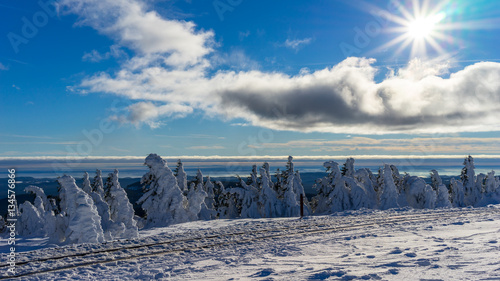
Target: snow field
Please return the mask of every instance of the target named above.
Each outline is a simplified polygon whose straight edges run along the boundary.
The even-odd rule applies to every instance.
[[[61,259],[21,265],[19,273],[27,273],[57,267],[72,266],[81,262],[90,263],[110,259],[144,254],[145,256],[119,261],[100,263],[46,273],[26,276],[22,280],[81,279],[126,280],[131,279],[204,280],[414,280],[422,279],[445,280],[479,280],[487,278],[500,278],[500,250],[498,242],[500,235],[500,215],[498,207],[472,209],[360,211],[343,212],[330,216],[309,217],[302,220],[295,218],[198,221],[140,231],[140,239],[119,241],[102,244],[87,244],[44,249],[23,253],[19,261],[129,247],[146,244],[165,244]],[[165,252],[155,255],[154,251]],[[388,224],[381,221],[391,220]]]

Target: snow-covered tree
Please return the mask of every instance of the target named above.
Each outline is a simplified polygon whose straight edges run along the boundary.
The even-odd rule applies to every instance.
[[[436,208],[447,208],[452,207],[451,201],[450,200],[450,196],[449,192],[447,188],[443,183],[441,178],[436,170],[432,170],[431,173],[432,188],[433,188],[437,195],[436,202]]]
[[[51,242],[58,243],[64,239],[64,221],[61,215],[57,215],[53,212],[54,207],[41,188],[36,186],[29,186],[25,188],[25,192],[34,194],[36,197],[33,205],[28,200],[19,206],[20,213],[17,228],[20,235],[31,236],[49,236]]]
[[[73,177],[64,175],[64,176],[59,178],[58,181],[63,192],[60,193],[61,199],[61,212],[65,218],[65,225],[67,226],[65,234],[65,243],[100,243],[104,241],[104,236],[101,224],[101,219],[98,213],[97,209],[89,195],[79,188],[77,186]]]
[[[109,205],[105,200],[104,195],[100,195],[97,191],[94,191],[90,183],[89,176],[85,171],[82,184],[82,190],[86,192],[92,199],[97,209],[99,215],[101,219],[101,226],[103,230],[105,240],[111,241],[116,238],[120,238],[121,234],[126,230],[123,224],[117,223],[111,220],[110,214]],[[100,176],[96,176],[95,182],[97,183],[97,186],[99,186],[99,181]],[[100,190],[97,187],[96,190]]]
[[[287,217],[300,216],[300,200],[298,196],[295,192],[301,189],[303,194],[303,189],[301,181],[295,179],[293,157],[289,155],[286,169],[282,173],[282,178],[284,186],[284,190],[282,202],[283,208],[283,215]],[[295,187],[295,184],[300,184],[300,187]]]
[[[311,209],[310,204],[306,196],[301,177],[299,171],[296,171],[294,175],[294,180],[293,184],[294,192],[296,196],[296,199],[299,204],[299,208],[300,206],[300,197],[302,194],[303,198],[303,208],[304,216],[307,216],[311,214]]]
[[[464,190],[464,204],[467,206],[474,206],[481,198],[481,191],[476,184],[476,178],[474,168],[475,170],[474,162],[473,158],[469,155],[464,161],[464,168],[462,169],[461,178],[463,184]]]
[[[175,176],[177,180],[178,185],[181,191],[183,191],[183,195],[187,195],[188,190],[187,177],[187,175],[185,171],[184,172],[183,164],[180,159],[179,159],[177,163],[177,166],[175,170]]]
[[[487,175],[481,173],[476,176],[475,189],[478,192],[479,196],[476,203],[480,201],[486,188],[485,185],[485,183]]]
[[[451,198],[452,205],[455,207],[462,207],[466,206],[464,200],[464,187],[462,182],[452,178],[450,182]]]
[[[278,198],[276,193],[272,187],[272,182],[269,174],[265,167],[260,168],[261,183],[259,199],[259,204],[260,212],[261,216],[266,218],[279,217],[282,215],[282,206],[281,202]]]
[[[426,208],[431,209],[435,208],[436,198],[437,197],[436,193],[431,186],[426,184],[426,183],[422,178],[414,176],[406,178],[404,183],[406,192],[406,196],[409,206],[413,208],[422,209]]]
[[[96,175],[92,184],[92,191],[96,192],[98,194],[103,198],[104,198],[104,187],[101,170],[97,169],[96,171]]]
[[[86,192],[86,193],[90,195],[92,191],[92,186],[90,182],[89,175],[86,171],[84,174],[84,176],[82,182],[82,190]]]
[[[258,202],[259,202],[259,190],[251,185],[246,184],[244,180],[240,178],[240,187],[231,188],[229,191],[237,196],[236,202],[240,202],[241,206],[240,217],[243,218],[259,218],[260,214]]]
[[[3,233],[4,232],[6,228],[5,221],[3,217],[3,216],[0,215],[0,233]]]
[[[487,194],[491,194],[495,193],[500,186],[500,182],[499,182],[497,177],[495,177],[495,171],[490,171],[486,177],[485,182],[485,193]]]
[[[142,176],[141,183],[144,187],[144,195],[138,201],[146,213],[146,226],[165,226],[177,223],[187,222],[192,217],[187,210],[188,206],[188,202],[186,198],[183,194],[178,185],[177,180],[173,173],[167,165],[166,161],[156,154],[150,154],[145,160],[145,165],[149,167],[149,172]]]
[[[329,208],[331,212],[335,212],[347,210],[351,208],[349,195],[350,191],[347,186],[339,168],[339,164],[337,162],[329,161],[330,162],[325,162],[323,166],[327,169],[328,174],[328,184],[332,186],[332,190],[329,195],[327,202],[329,202]]]
[[[348,177],[354,178],[355,173],[354,164],[355,160],[352,158],[348,158],[343,166],[341,171],[343,176]]]
[[[368,197],[368,195],[364,186],[351,177],[343,177],[343,181],[349,191],[350,189],[350,203],[352,210],[356,210],[364,208],[372,208],[374,204],[373,203],[373,198]]]
[[[356,182],[363,186],[366,193],[367,200],[367,204],[368,204],[367,208],[376,208],[377,206],[377,193],[375,189],[376,183],[377,185],[377,180],[376,178],[370,170],[366,168],[361,168],[363,169],[358,169],[355,174],[355,178]],[[353,192],[351,189],[351,193]]]
[[[252,167],[252,171],[248,180],[247,184],[252,186],[256,188],[259,188],[258,176],[257,165],[253,165]]]
[[[123,233],[114,233],[114,238],[122,238],[129,239],[139,237],[138,228],[136,222],[134,219],[134,210],[132,205],[129,200],[125,190],[121,186],[118,179],[119,173],[115,168],[114,172],[109,174],[106,185],[106,192],[105,199],[109,206],[109,211],[110,219],[116,224],[123,225]]]
[[[44,231],[44,223],[45,223],[43,215],[35,206],[28,201],[26,201],[19,205],[19,209],[20,215],[16,224],[16,230],[20,236],[45,236],[46,234]]]
[[[220,181],[216,181],[214,185],[214,203],[213,208],[216,212],[216,218],[219,218],[219,209],[221,205],[222,196],[225,191],[225,189],[223,183]]]
[[[379,191],[380,196],[379,200],[380,204],[380,209],[384,210],[394,208],[399,208],[398,201],[398,195],[397,188],[394,182],[394,179],[391,167],[387,164],[385,164],[384,169],[379,170],[379,174],[382,173],[379,177],[382,181],[379,181],[380,186],[378,187],[382,190]]]
[[[238,210],[237,203],[236,193],[232,191],[232,188],[222,189],[220,196],[219,194],[219,205],[217,210],[219,219],[232,219],[236,218],[240,216],[240,210]]]
[[[195,220],[202,219],[207,220],[211,218],[212,213],[208,209],[205,203],[206,197],[207,199],[207,194],[204,189],[203,175],[199,169],[197,175],[195,181],[191,183],[188,193],[187,197],[188,201],[188,211],[190,215],[190,220]]]
[[[316,184],[312,187],[318,190],[317,195],[313,199],[314,212],[319,214],[327,213],[332,211],[332,193],[334,189],[334,183],[339,181],[341,176],[340,172],[337,173],[338,167],[338,163],[331,161],[323,163],[323,165],[326,169],[328,175],[322,178],[316,180]],[[331,167],[337,167],[336,169]]]
[[[205,205],[201,207],[206,207],[206,210],[203,210],[203,214],[204,215],[200,216],[200,219],[208,220],[215,219],[217,218],[216,204],[217,206],[216,199],[216,195],[215,186],[213,182],[211,180],[210,176],[208,176],[203,188],[207,195],[205,198]]]

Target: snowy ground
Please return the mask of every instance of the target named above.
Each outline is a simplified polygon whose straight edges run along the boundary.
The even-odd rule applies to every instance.
[[[17,274],[24,275],[21,280],[71,280],[75,279],[92,280],[162,279],[175,280],[412,280],[500,280],[500,205],[490,207],[442,210],[405,210],[344,212],[336,215],[311,217],[303,219],[294,218],[199,221],[162,228],[142,230],[140,239],[108,243],[100,245],[75,245],[53,248],[45,244],[47,239],[25,239],[18,242],[30,246],[26,249],[39,249],[21,253],[18,257]],[[5,255],[1,264],[2,276],[6,277]],[[4,253],[5,243],[3,239],[1,247]],[[41,262],[32,262],[40,258]]]

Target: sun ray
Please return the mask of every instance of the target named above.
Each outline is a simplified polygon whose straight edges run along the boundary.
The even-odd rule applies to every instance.
[[[403,42],[399,48],[395,51],[394,56],[396,57],[400,55],[403,51],[405,49],[414,41],[411,38],[407,37],[405,42]]]
[[[414,0],[412,1],[414,13],[414,18],[420,18],[422,15],[420,8],[421,6],[419,4],[419,0]]]
[[[403,41],[408,39],[407,37],[402,35],[403,36],[399,36],[386,43],[381,46],[378,47],[369,53],[369,54],[374,53],[376,53],[384,50],[394,46]]]
[[[467,8],[461,1],[451,0],[390,0],[390,6],[386,9],[380,8],[375,5],[364,0],[350,0],[349,2],[357,6],[376,17],[381,23],[384,22],[383,29],[383,33],[393,33],[398,34],[396,37],[367,53],[387,52],[391,47],[397,49],[394,55],[398,55],[406,50],[411,60],[415,57],[439,57],[447,54],[450,46],[456,46],[460,47],[464,41],[460,38],[461,33],[451,31],[464,30],[493,29],[500,29],[500,18],[488,18],[477,20],[469,18],[461,21],[456,20],[462,16],[463,9]]]
[[[430,37],[428,40],[429,45],[436,51],[440,54],[445,52],[445,51],[434,38]]]

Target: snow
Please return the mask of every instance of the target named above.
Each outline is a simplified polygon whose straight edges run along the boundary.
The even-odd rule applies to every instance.
[[[142,230],[138,239],[117,241],[100,244],[69,245],[52,248],[42,239],[21,238],[18,242],[19,251],[26,250],[18,254],[18,263],[32,260],[76,254],[81,255],[17,265],[17,274],[28,274],[42,270],[50,270],[63,267],[69,268],[43,273],[27,275],[19,280],[127,280],[131,279],[206,280],[436,280],[500,280],[500,205],[478,208],[452,208],[436,210],[423,210],[409,209],[345,211],[334,215],[297,218],[251,219],[198,221]],[[5,238],[0,247],[6,247]],[[147,244],[154,244],[147,247],[139,247]]]
[[[397,201],[398,195],[397,189],[394,181],[393,174],[391,167],[386,163],[383,170],[383,185],[381,186],[382,190],[380,196],[380,209],[386,210],[392,208],[396,208],[400,206]]]
[[[109,215],[114,224],[122,225],[123,230],[118,233],[113,233],[113,237],[120,238],[134,238],[138,236],[138,228],[135,220],[134,219],[134,210],[132,205],[129,200],[125,191],[120,185],[118,177],[119,172],[115,168],[114,172],[109,174],[105,198],[109,206]]]
[[[67,226],[65,236],[65,243],[102,243],[104,240],[104,236],[101,224],[101,218],[98,213],[98,211],[91,197],[76,185],[74,177],[69,176],[63,176],[58,179],[58,181],[61,186],[61,190],[64,190],[61,199],[61,209],[63,213],[65,225]]]
[[[149,167],[150,171],[142,177],[141,184],[146,185],[145,193],[138,201],[147,214],[147,218],[146,222],[147,226],[164,226],[175,223],[180,223],[188,221],[190,217],[197,216],[197,214],[190,214],[186,208],[188,204],[187,200],[180,189],[176,178],[171,170],[168,166],[166,161],[156,154],[151,154],[145,159],[145,164]]]

